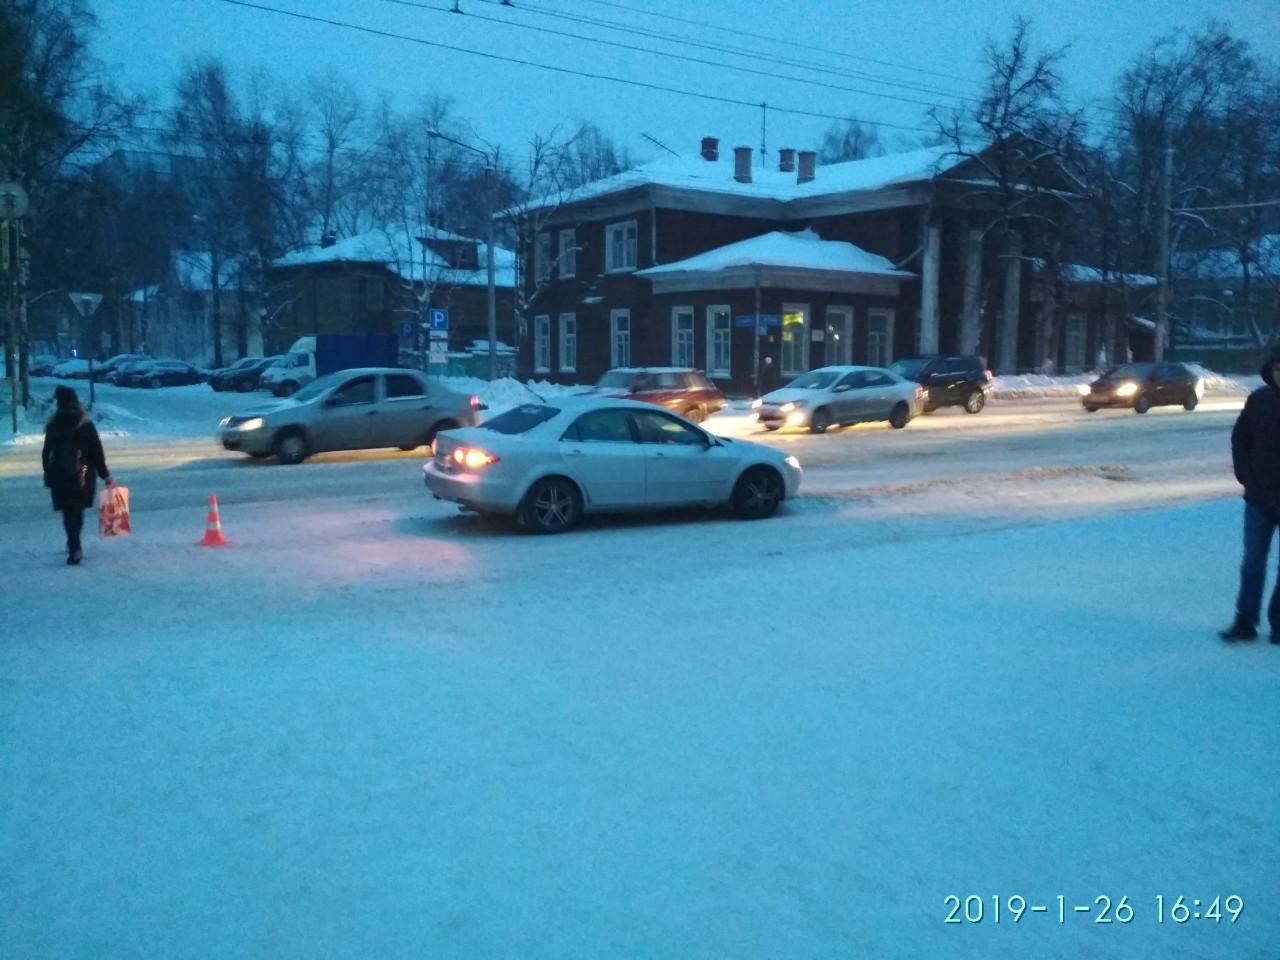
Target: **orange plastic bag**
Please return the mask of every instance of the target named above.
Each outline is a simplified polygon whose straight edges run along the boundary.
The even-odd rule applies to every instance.
[[[127,487],[112,484],[105,487],[99,496],[99,528],[101,537],[110,537],[131,534],[129,502],[129,491]]]

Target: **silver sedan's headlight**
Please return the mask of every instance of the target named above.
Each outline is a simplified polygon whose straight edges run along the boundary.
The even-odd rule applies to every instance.
[[[783,403],[780,408],[781,412],[790,412],[802,408],[806,405],[806,401],[801,400],[800,400]]]
[[[264,424],[263,418],[252,418],[237,425],[235,429],[245,432],[261,429]]]
[[[760,408],[763,404],[763,398],[757,398],[752,401],[751,406],[752,409],[756,409]]]
[[[225,417],[220,420],[219,425],[219,429],[226,429],[230,424],[230,417]]]
[[[785,464],[789,467],[796,470],[800,470],[801,468],[799,460],[793,455],[788,455],[785,459]]]

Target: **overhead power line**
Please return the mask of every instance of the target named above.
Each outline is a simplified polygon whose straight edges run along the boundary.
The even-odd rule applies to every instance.
[[[599,80],[698,99],[757,109],[762,105],[757,101],[717,95],[666,85],[531,61],[408,35],[355,23],[288,10],[246,0],[217,0],[226,4],[381,37],[546,71],[588,79]],[[849,116],[770,104],[769,108],[777,113],[843,122],[854,122],[917,134],[935,132],[928,128],[908,126],[881,121],[867,120]]]

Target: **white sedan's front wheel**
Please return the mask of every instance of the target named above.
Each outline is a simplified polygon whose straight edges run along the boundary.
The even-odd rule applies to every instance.
[[[740,518],[753,520],[767,518],[776,511],[785,494],[785,489],[781,476],[773,469],[766,467],[753,467],[740,477],[734,489],[731,502],[734,511]]]

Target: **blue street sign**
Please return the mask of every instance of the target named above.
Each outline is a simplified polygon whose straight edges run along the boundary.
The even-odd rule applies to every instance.
[[[433,331],[447,331],[449,327],[449,311],[445,308],[431,308],[429,311],[429,328]]]
[[[750,314],[736,316],[734,322],[736,327],[776,327],[781,326],[781,315],[777,314],[762,314],[758,315]]]
[[[411,321],[401,321],[400,326],[400,339],[404,341],[412,341],[414,337],[414,323]]]

